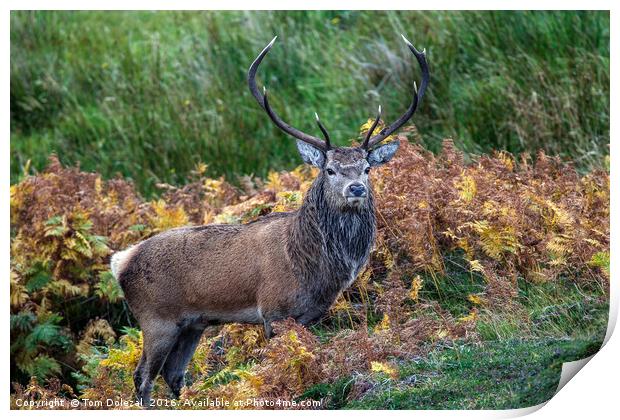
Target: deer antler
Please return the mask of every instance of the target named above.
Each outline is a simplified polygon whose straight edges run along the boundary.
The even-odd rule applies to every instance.
[[[394,132],[409,120],[415,112],[420,101],[421,101],[427,87],[430,77],[428,65],[426,59],[425,50],[420,52],[401,34],[410,51],[414,54],[420,66],[422,74],[422,81],[418,90],[414,82],[413,97],[412,102],[406,112],[394,122],[380,131],[377,135],[370,137],[380,118],[380,112],[368,133],[364,142],[361,148],[368,150],[383,140],[388,136]]]
[[[381,116],[381,106],[379,106],[377,116],[367,133],[364,141],[361,147],[363,149],[369,150],[368,149],[368,144],[371,137],[374,131],[380,120]]]
[[[251,92],[259,104],[267,113],[276,126],[286,133],[302,141],[312,145],[324,151],[330,150],[329,136],[321,123],[317,118],[319,127],[327,139],[324,141],[318,138],[307,134],[291,126],[282,120],[271,108],[267,99],[267,93],[266,88],[263,88],[263,94],[259,91],[255,80],[257,71],[263,59],[272,47],[277,38],[277,35],[261,52],[250,66],[247,76],[249,88]]]

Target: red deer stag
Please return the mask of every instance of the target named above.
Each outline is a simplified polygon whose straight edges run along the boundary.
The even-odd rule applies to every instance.
[[[389,161],[399,148],[399,140],[379,144],[412,117],[428,85],[429,72],[424,50],[420,52],[402,36],[421,67],[422,79],[419,90],[414,87],[410,106],[399,119],[372,135],[380,119],[381,109],[360,147],[333,147],[326,129],[316,115],[316,119],[324,140],[302,132],[283,121],[269,105],[267,92],[258,90],[255,77],[260,64],[275,42],[276,37],[264,48],[249,68],[248,82],[251,93],[276,126],[297,139],[297,147],[304,162],[320,169],[299,210],[294,212],[270,214],[248,224],[225,225],[217,224],[173,229],[159,234],[112,256],[111,267],[142,330],[145,348],[133,377],[138,400],[149,403],[153,381],[160,372],[177,398],[184,383],[184,372],[206,326],[224,323],[262,323],[267,337],[272,335],[271,322],[290,317],[304,325],[312,324],[323,316],[341,292],[351,284],[367,262],[375,237],[375,209],[368,175],[371,168]]]

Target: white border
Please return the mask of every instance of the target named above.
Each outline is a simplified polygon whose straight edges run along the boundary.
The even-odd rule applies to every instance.
[[[304,2],[293,2],[289,0],[258,0],[254,1],[242,0],[212,0],[203,2],[194,0],[178,0],[173,2],[161,0],[142,1],[130,0],[126,1],[112,0],[105,1],[99,0],[91,0],[86,3],[74,0],[57,0],[53,2],[40,0],[7,0],[9,9],[20,10],[31,9],[106,10],[255,10],[451,10],[604,10],[612,10],[613,1],[597,0],[586,1],[580,0],[551,1],[547,0],[500,1],[492,0],[470,0],[466,3],[453,0],[418,1],[386,0],[379,2],[375,0],[319,0]]]
[[[10,74],[10,62],[9,9],[82,9],[85,5],[92,9],[130,10],[135,9],[164,10],[199,10],[207,8],[227,10],[243,9],[264,10],[322,10],[408,10],[413,9],[424,10],[431,6],[435,10],[445,9],[554,10],[582,9],[593,10],[611,10],[611,28],[618,28],[620,23],[616,16],[614,2],[597,0],[583,1],[566,0],[561,2],[543,1],[469,1],[465,4],[456,1],[436,0],[431,3],[384,0],[380,2],[365,0],[352,1],[318,0],[306,3],[277,0],[251,2],[240,0],[214,0],[207,2],[180,0],[173,2],[158,0],[146,2],[109,0],[105,1],[93,0],[86,3],[79,1],[4,1],[5,36],[1,46],[7,61],[2,70],[4,103],[2,123],[3,127],[2,158],[5,168],[1,176],[4,199],[0,201],[0,211],[3,217],[1,247],[6,259],[2,259],[1,264],[5,275],[4,300],[8,305],[9,250],[10,246],[9,221],[10,135],[10,104],[8,99]],[[426,418],[506,418],[519,416],[534,412],[531,418],[609,418],[611,413],[617,414],[617,386],[620,370],[617,354],[620,354],[620,339],[611,335],[617,319],[619,286],[618,276],[614,275],[611,281],[611,301],[610,322],[605,347],[595,355],[575,380],[569,381],[561,391],[545,405],[527,409],[499,411],[391,411],[388,415],[403,418],[417,417]],[[114,412],[92,411],[87,414],[94,417],[131,415],[154,417],[167,416],[202,417],[207,416],[245,418],[262,418],[294,415],[301,417],[315,416],[315,412],[267,412],[255,411],[233,412],[178,412],[168,411],[146,412]],[[618,233],[617,224],[613,223],[617,214],[618,171],[612,168],[611,175],[612,204],[611,255],[618,255]],[[320,416],[354,416],[358,418],[374,418],[387,413],[372,411],[321,412]],[[37,411],[33,416],[80,416],[85,413],[79,411]],[[611,156],[617,156],[617,122],[611,119]],[[8,310],[4,316],[5,344],[2,350],[6,362],[9,358]],[[614,40],[615,29],[612,29],[611,51],[612,69],[618,55],[618,45]],[[611,109],[617,109],[617,83],[612,82]],[[31,417],[33,412],[11,411],[10,416]],[[9,397],[7,392],[4,397],[5,409],[8,410]],[[9,371],[5,369],[5,385],[9,384]],[[615,274],[615,265],[612,260],[612,273]]]

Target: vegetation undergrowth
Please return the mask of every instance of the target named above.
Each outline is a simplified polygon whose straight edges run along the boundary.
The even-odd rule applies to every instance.
[[[294,400],[329,394],[336,386],[338,406],[353,404],[431,407],[437,400],[426,400],[431,386],[444,386],[453,399],[446,407],[463,406],[452,359],[464,360],[463,380],[474,371],[487,372],[476,379],[484,391],[495,372],[503,378],[519,375],[525,382],[511,394],[503,387],[494,407],[533,402],[529,373],[541,371],[551,360],[553,373],[558,365],[552,347],[572,349],[566,356],[582,354],[580,340],[589,351],[600,343],[607,319],[609,275],[609,172],[598,168],[581,176],[571,165],[541,152],[534,157],[498,152],[468,162],[448,139],[438,155],[408,141],[407,135],[416,136],[412,126],[401,135],[401,149],[389,164],[372,172],[378,215],[378,239],[367,267],[337,301],[321,324],[308,330],[286,319],[275,326],[276,338],[266,342],[260,326],[232,324],[210,330],[204,336],[190,366],[180,408],[205,408],[200,401],[220,399],[242,409],[234,402]],[[160,185],[160,199],[144,200],[131,182],[118,178],[105,180],[101,175],[62,165],[53,155],[46,170],[11,186],[11,353],[12,405],[19,399],[70,398],[132,400],[133,392],[132,374],[141,353],[141,334],[126,307],[119,287],[107,266],[111,253],[169,228],[188,224],[248,222],[268,213],[297,209],[317,170],[303,165],[289,172],[270,172],[266,179],[244,177],[240,186],[206,176],[206,164],[196,165],[186,186]],[[411,393],[405,379],[420,362],[434,379]],[[167,387],[158,380],[153,395],[158,398],[169,398]],[[539,363],[526,370],[526,354],[540,354]],[[472,406],[488,407],[489,395],[472,402]],[[388,384],[389,398],[381,393],[382,383]],[[515,371],[500,368],[503,358]],[[552,389],[545,379],[543,389]]]

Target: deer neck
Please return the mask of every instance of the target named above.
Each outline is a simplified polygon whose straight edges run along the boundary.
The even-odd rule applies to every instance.
[[[358,209],[350,208],[341,209],[330,204],[325,195],[324,184],[322,178],[317,178],[307,194],[302,205],[292,222],[289,238],[288,250],[296,276],[304,286],[317,294],[327,305],[331,304],[339,292],[351,284],[368,259],[375,237],[375,209],[371,192],[364,207]]]

